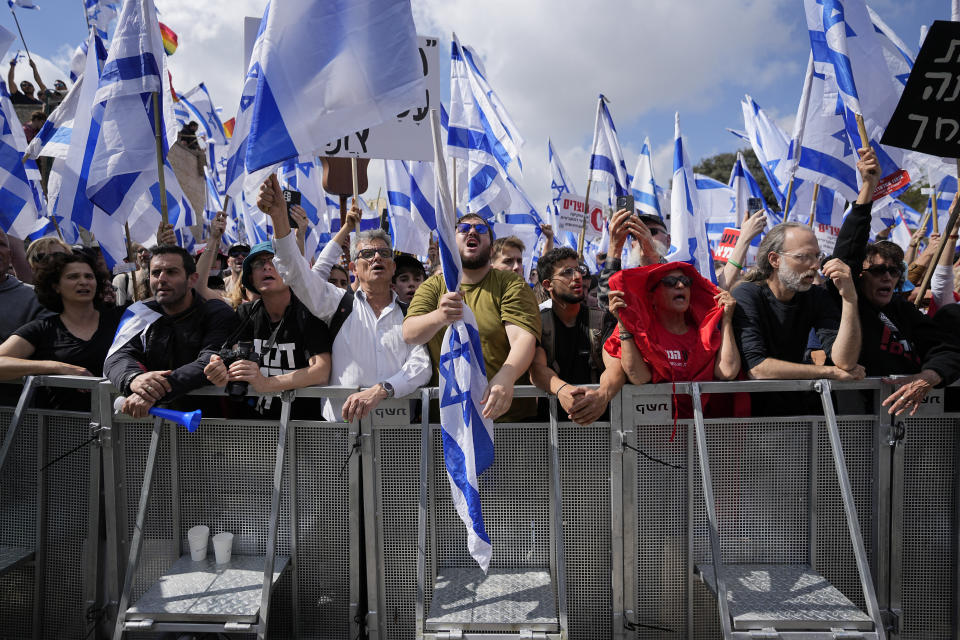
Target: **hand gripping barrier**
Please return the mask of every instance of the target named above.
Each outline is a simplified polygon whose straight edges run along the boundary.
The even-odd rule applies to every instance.
[[[610,420],[583,427],[557,418],[543,423],[496,424],[496,464],[481,479],[484,515],[494,546],[493,567],[520,573],[521,595],[507,586],[494,594],[501,604],[534,603],[513,628],[480,628],[455,618],[468,610],[483,624],[479,603],[450,601],[448,573],[471,568],[462,524],[451,506],[437,424],[412,423],[412,400],[425,400],[437,391],[422,390],[410,398],[382,402],[370,416],[351,424],[286,419],[286,438],[280,421],[203,419],[197,431],[111,415],[112,385],[97,379],[40,376],[27,380],[18,407],[0,408],[0,545],[25,551],[0,574],[0,617],[4,638],[112,638],[122,621],[121,635],[137,639],[175,628],[286,638],[414,638],[418,637],[719,638],[728,624],[730,637],[790,637],[790,630],[746,629],[732,606],[721,619],[709,571],[696,571],[697,565],[807,565],[861,611],[874,629],[829,628],[817,637],[953,638],[960,609],[958,470],[960,421],[956,388],[933,391],[917,415],[892,418],[878,405],[893,389],[877,380],[832,385],[836,414],[831,428],[830,410],[781,418],[702,419],[698,420],[672,420],[670,385],[627,386],[610,405]],[[186,547],[186,531],[197,523],[235,534],[234,556],[256,558],[247,572],[257,615],[189,620],[130,613],[163,575],[170,576]],[[700,393],[746,392],[769,393],[831,391],[831,385],[815,381],[700,383]],[[90,412],[54,411],[45,406],[45,387],[69,387],[90,390]],[[295,396],[344,398],[356,389],[299,389]],[[275,583],[266,570],[271,548],[277,559],[290,558]],[[137,527],[147,468],[153,468],[140,523]],[[709,476],[715,514],[709,518],[704,478]],[[127,571],[139,535],[139,560],[133,573]],[[195,391],[197,398],[221,395],[221,389]],[[545,396],[533,388],[517,388],[517,395]],[[693,394],[693,386],[677,383],[676,394]]]

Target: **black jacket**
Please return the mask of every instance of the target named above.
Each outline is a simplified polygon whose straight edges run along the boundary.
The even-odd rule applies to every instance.
[[[917,373],[925,369],[934,370],[943,380],[943,384],[947,385],[960,378],[960,345],[954,332],[949,332],[899,294],[894,294],[891,302],[881,309],[874,308],[862,295],[858,296],[862,341],[859,363],[866,369],[867,376],[878,376]],[[850,267],[854,282],[859,283],[869,238],[872,204],[860,205],[854,204],[839,232],[833,256],[842,260]],[[910,349],[906,350],[892,338],[891,332],[880,317],[881,313],[889,319],[909,343]],[[831,282],[827,287],[836,297],[840,296]]]
[[[138,335],[105,360],[104,375],[124,394],[130,394],[130,384],[137,375],[146,371],[173,370],[167,378],[173,390],[160,401],[166,402],[208,383],[203,371],[212,354],[218,353],[223,343],[236,328],[238,320],[230,306],[219,300],[205,300],[194,292],[192,306],[177,315],[159,317],[147,330],[143,339]],[[152,310],[163,313],[162,307],[155,300],[144,303]]]

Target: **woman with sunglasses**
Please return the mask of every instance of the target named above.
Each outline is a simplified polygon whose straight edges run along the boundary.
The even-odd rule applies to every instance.
[[[0,380],[8,380],[27,375],[64,375],[101,376],[107,352],[112,343],[123,309],[116,307],[104,308],[101,293],[105,282],[98,278],[94,261],[86,254],[80,252],[68,254],[58,253],[49,255],[40,263],[36,276],[36,295],[41,304],[57,314],[34,320],[15,331],[0,347]],[[56,402],[61,408],[65,402]],[[89,399],[83,402],[89,407]]]
[[[673,262],[619,271],[610,279],[609,310],[618,319],[618,328],[605,343],[605,350],[619,360],[631,384],[691,381],[731,380],[740,373],[740,358],[733,332],[732,322],[735,300],[729,292],[721,290],[704,278],[689,263]],[[693,417],[689,396],[676,397],[676,416],[682,418]],[[705,397],[705,404],[709,402],[709,414],[714,415],[722,410],[717,403]]]

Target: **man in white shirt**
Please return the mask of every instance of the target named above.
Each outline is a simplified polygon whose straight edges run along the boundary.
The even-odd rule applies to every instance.
[[[391,287],[395,267],[389,236],[381,231],[360,232],[352,243],[350,268],[359,284],[355,293],[340,289],[327,281],[330,266],[340,255],[342,241],[360,218],[359,210],[352,210],[337,237],[326,246],[313,270],[300,252],[290,228],[281,188],[275,175],[271,175],[261,187],[257,205],[273,220],[275,253],[274,262],[281,276],[311,313],[327,323],[334,334],[330,385],[370,387],[348,397],[338,412],[329,401],[325,401],[323,414],[326,419],[350,421],[364,417],[384,398],[405,396],[428,382],[431,372],[430,357],[425,347],[409,345],[403,340],[402,327],[405,312]]]

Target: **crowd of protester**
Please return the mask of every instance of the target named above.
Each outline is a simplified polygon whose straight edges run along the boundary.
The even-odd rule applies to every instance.
[[[131,242],[126,268],[111,278],[99,252],[46,237],[25,245],[0,234],[0,352],[0,380],[35,374],[106,376],[123,395],[120,411],[141,418],[156,404],[176,404],[184,394],[207,384],[225,388],[213,409],[228,417],[278,417],[280,403],[256,394],[332,384],[361,389],[340,401],[297,399],[293,413],[300,418],[350,421],[364,417],[384,399],[405,396],[425,385],[437,385],[443,332],[469,309],[479,329],[488,384],[481,401],[483,416],[504,421],[543,419],[546,405],[531,398],[515,398],[514,387],[531,383],[557,397],[564,415],[584,425],[602,418],[623,384],[748,379],[857,379],[886,376],[896,389],[882,402],[891,413],[915,412],[930,390],[960,379],[960,313],[955,275],[957,229],[949,230],[945,252],[934,270],[928,311],[914,304],[911,281],[918,282],[934,257],[930,249],[916,255],[919,233],[907,251],[887,240],[869,241],[872,198],[880,173],[875,153],[860,149],[863,188],[843,224],[831,256],[824,256],[809,225],[787,222],[769,229],[762,211],[746,218],[733,254],[717,266],[717,286],[687,263],[667,262],[671,236],[661,219],[621,209],[610,218],[610,247],[598,278],[590,275],[576,250],[553,246],[553,230],[544,226],[545,244],[529,283],[524,277],[524,243],[514,236],[495,238],[493,227],[477,214],[466,214],[456,222],[456,246],[462,263],[461,288],[447,292],[435,246],[426,261],[393,251],[390,235],[380,230],[356,232],[362,212],[353,205],[336,234],[312,262],[303,255],[305,223],[293,230],[289,218],[306,221],[305,212],[294,204],[289,210],[275,175],[262,184],[257,205],[271,218],[275,237],[254,246],[235,244],[220,252],[226,217],[221,213],[212,223],[207,248],[198,258],[176,245],[172,229],[160,228],[155,247]],[[703,398],[707,416],[799,414],[817,410],[804,395],[717,394]],[[119,341],[114,338],[125,311],[151,317],[144,329]],[[766,229],[752,268],[743,272],[752,240]],[[673,404],[677,417],[691,416],[690,398],[685,395]]]

